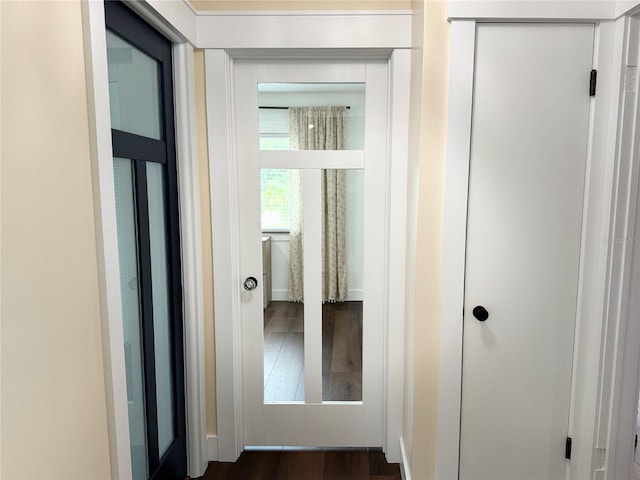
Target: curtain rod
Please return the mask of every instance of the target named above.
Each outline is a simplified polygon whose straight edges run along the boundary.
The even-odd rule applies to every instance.
[[[290,107],[282,106],[259,106],[259,109],[269,109],[284,110],[288,110],[289,108]],[[350,109],[352,107],[348,106],[345,106],[346,109]]]

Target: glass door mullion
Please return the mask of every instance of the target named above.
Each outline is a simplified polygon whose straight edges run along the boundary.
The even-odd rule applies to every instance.
[[[159,464],[158,429],[157,414],[155,352],[153,321],[153,306],[151,261],[148,204],[148,191],[146,165],[145,161],[135,161],[136,201],[136,211],[138,218],[138,237],[139,249],[141,301],[143,346],[146,397],[146,407],[148,446],[148,461],[150,475],[156,470]]]
[[[304,169],[303,174],[303,242],[304,274],[304,312],[305,398],[305,404],[317,404],[322,402],[322,290],[321,273],[322,269],[321,242],[322,229],[321,222],[321,169]]]

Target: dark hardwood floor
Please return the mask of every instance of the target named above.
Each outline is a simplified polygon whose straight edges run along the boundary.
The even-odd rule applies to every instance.
[[[340,303],[327,303],[322,306],[322,359],[323,401],[358,401],[362,399],[362,302],[342,302]],[[304,401],[304,305],[300,303],[272,301],[264,313],[264,366],[265,402],[284,401]]]
[[[322,310],[323,372],[323,401],[362,401],[362,302],[341,302],[339,303],[325,303]]]
[[[401,480],[399,464],[388,464],[381,449],[300,450],[296,449],[280,449],[267,451],[244,451],[236,463],[210,462],[205,475],[199,480]]]

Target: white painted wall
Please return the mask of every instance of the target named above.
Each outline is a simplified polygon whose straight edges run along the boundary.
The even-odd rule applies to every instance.
[[[354,88],[349,88],[350,91],[314,92],[259,92],[259,104],[266,106],[290,106],[347,105],[351,107],[345,114],[345,149],[351,150],[362,149],[364,144],[364,88],[360,91]],[[364,262],[363,258],[364,238],[363,230],[364,200],[364,175],[362,170],[347,170],[347,230],[346,234],[347,246],[347,279],[348,293],[347,300],[362,300],[364,278],[363,274]],[[272,238],[272,300],[288,300],[289,256],[289,242],[288,233],[276,233],[264,232]],[[260,122],[260,131],[272,133],[288,132],[288,112],[284,110],[267,110],[267,115],[263,115]]]

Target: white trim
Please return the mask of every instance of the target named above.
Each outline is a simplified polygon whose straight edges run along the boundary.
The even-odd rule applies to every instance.
[[[404,480],[412,480],[411,470],[410,467],[411,465],[408,458],[407,453],[405,448],[404,439],[401,437],[399,441],[399,447],[401,454],[400,468],[401,474],[401,478]]]
[[[571,462],[567,462],[569,479],[590,478],[594,455],[599,388],[599,368],[605,324],[603,313],[606,301],[607,255],[608,245],[603,239],[609,235],[611,212],[612,190],[614,183],[614,154],[609,151],[610,119],[616,116],[617,102],[612,97],[617,81],[613,65],[615,56],[614,22],[608,21],[597,24],[594,45],[594,66],[598,71],[598,82],[596,95],[592,100],[589,123],[589,141],[587,153],[581,246],[580,271],[578,290],[570,415],[568,432],[574,441]]]
[[[272,292],[272,301],[289,301],[288,293],[288,289],[273,289]]]
[[[321,307],[313,308],[308,307],[322,305],[322,283],[316,280],[322,270],[322,257],[315,252],[321,252],[322,244],[322,230],[321,215],[322,194],[321,173],[320,169],[307,169],[302,172],[303,235],[302,233],[304,300],[303,330],[304,334],[304,388],[305,404],[322,404],[322,312]],[[284,416],[292,415],[290,409],[284,407]],[[264,408],[265,417],[273,415]],[[353,426],[356,431],[360,422],[355,422]],[[265,418],[265,430],[269,431],[266,426],[270,422]],[[264,383],[260,382],[258,386],[261,391]],[[249,417],[245,408],[245,418]],[[263,362],[259,362],[261,370]],[[260,326],[264,325],[261,318]],[[309,150],[303,153],[311,153]]]
[[[640,308],[637,295],[630,293],[637,291],[640,279],[639,258],[637,254],[637,239],[639,222],[638,187],[639,168],[638,163],[640,104],[637,68],[639,62],[638,39],[640,28],[640,19],[633,17],[617,21],[620,44],[620,54],[614,58],[622,60],[616,73],[619,75],[615,99],[620,102],[616,125],[615,152],[611,152],[617,163],[617,188],[614,192],[615,215],[610,238],[610,262],[613,269],[609,284],[608,327],[601,390],[609,392],[610,397],[602,396],[601,403],[597,445],[605,457],[599,468],[607,479],[631,478],[633,458],[633,438],[635,433],[638,387],[638,369],[640,357],[640,335],[637,318]],[[627,72],[627,67],[633,68],[636,72]]]
[[[616,2],[611,0],[596,0],[586,1],[564,0],[545,1],[533,0],[449,0],[448,5],[448,16],[450,20],[458,19],[491,20],[507,21],[512,19],[523,20],[583,20],[615,19]]]
[[[364,182],[364,235],[374,237],[364,245],[364,276],[365,288],[363,302],[362,364],[363,436],[368,445],[385,446],[384,434],[386,427],[386,363],[388,358],[386,340],[387,334],[385,327],[389,321],[389,265],[392,254],[389,243],[390,229],[390,182],[394,163],[390,157],[390,107],[389,103],[391,68],[390,60],[366,60],[365,136],[366,166]],[[396,159],[400,165],[408,160]],[[376,262],[384,262],[380,269]]]
[[[126,5],[133,10],[141,17],[156,29],[161,32],[174,43],[182,43],[187,41],[195,45],[197,39],[198,17],[196,13],[187,0],[139,0],[137,1],[126,1]]]
[[[566,0],[550,1],[528,0],[448,0],[448,16],[449,20],[460,19],[472,19],[480,21],[490,21],[523,20],[540,21],[549,20],[554,21],[563,20],[567,21],[608,20],[615,20],[624,16],[634,14],[640,6],[639,0],[598,0],[584,1]]]
[[[410,48],[410,29],[412,12],[407,10],[363,11],[198,11],[186,0],[144,0],[126,2],[130,7],[176,43],[188,41],[198,48],[208,48],[240,49],[255,48],[259,49],[324,48],[351,49],[356,48]],[[329,21],[334,28],[325,29]]]
[[[186,43],[173,45],[174,91],[174,100],[176,120],[176,140],[182,259],[184,327],[185,397],[187,428],[188,456],[188,472],[191,477],[203,476],[207,466],[205,395],[204,332],[202,261],[200,202],[195,117],[194,55],[192,46]]]
[[[259,152],[260,162],[260,168],[287,169],[287,168],[302,169],[308,168],[317,169],[319,165],[323,165],[323,168],[332,169],[363,169],[365,164],[365,154],[363,150],[320,150],[316,151],[306,150],[262,150]]]
[[[401,461],[401,453],[398,440],[402,435],[402,428],[404,404],[404,372],[405,302],[407,262],[415,262],[407,257],[408,160],[408,135],[409,129],[411,51],[404,50],[394,50],[391,56],[389,70],[390,78],[389,135],[389,158],[393,160],[389,164],[389,206],[388,245],[389,257],[387,294],[388,298],[388,310],[385,334],[385,420],[383,435],[383,446],[388,460],[393,463]]]
[[[636,0],[616,0],[615,11],[615,18],[617,19],[622,17],[626,15],[629,16],[638,14],[638,10],[640,6],[640,1]]]
[[[466,242],[466,225],[469,167],[476,25],[474,21],[453,21],[451,25],[450,38],[449,104],[448,110],[446,168],[445,172],[441,277],[441,302],[439,376],[439,391],[437,417],[436,456],[436,479],[458,479],[462,368],[462,320],[464,289]]]
[[[105,382],[111,468],[113,478],[127,479],[132,477],[127,396],[123,330],[114,188],[110,115],[104,6],[103,2],[82,2],[83,30],[84,34],[89,126],[91,145],[91,155],[99,278]]]
[[[225,50],[205,50],[205,65],[207,85],[206,105],[209,146],[211,198],[211,213],[213,225],[214,283],[217,401],[218,453],[220,461],[236,461],[242,449],[242,418],[240,412],[242,404],[242,369],[233,352],[240,350],[241,336],[232,323],[223,320],[240,316],[240,276],[236,264],[232,260],[236,255],[238,240],[237,225],[233,219],[237,219],[236,195],[231,181],[233,165],[227,160],[234,154],[234,144],[231,129],[233,122],[232,91],[232,70],[233,62]]]
[[[196,45],[200,48],[251,49],[301,49],[330,48],[343,49],[366,48],[370,49],[383,48],[410,48],[411,14],[385,14],[373,15],[365,14],[317,12],[313,15],[297,12],[284,15],[266,15],[253,12],[240,15],[228,14],[204,15],[198,17],[198,36]],[[332,28],[326,29],[327,24],[331,24]]]
[[[217,435],[207,435],[206,439],[207,441],[207,445],[208,461],[212,462],[213,461],[218,461],[218,439]]]
[[[270,16],[274,17],[289,16],[316,16],[320,15],[325,16],[370,16],[381,15],[385,16],[390,15],[411,15],[413,11],[404,9],[396,10],[303,10],[212,10],[193,10],[199,16],[236,16],[240,17],[245,16]]]

